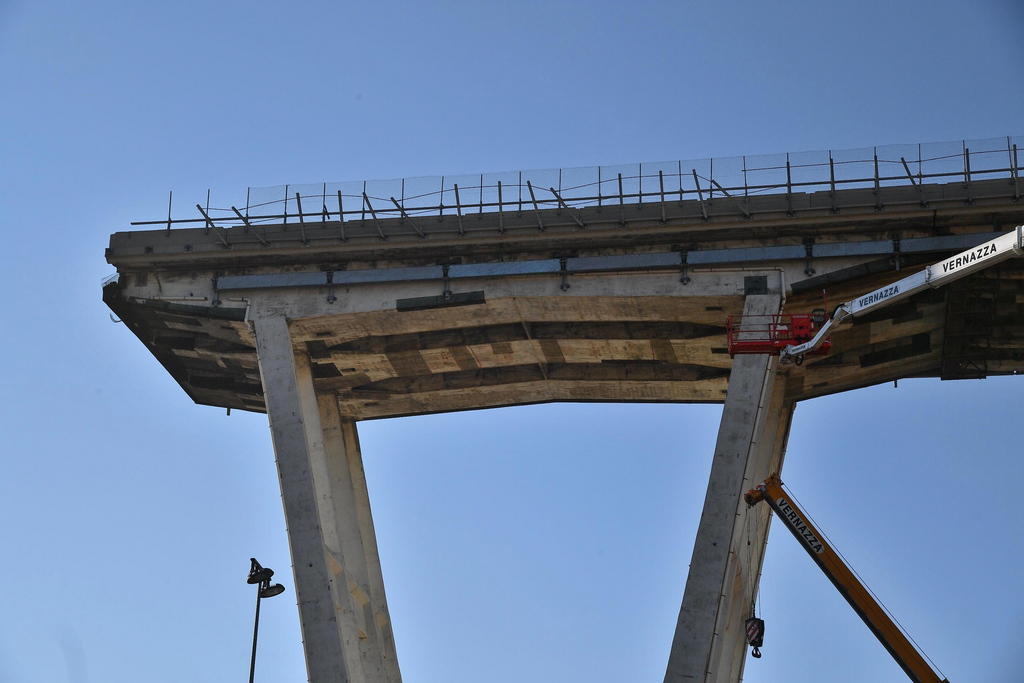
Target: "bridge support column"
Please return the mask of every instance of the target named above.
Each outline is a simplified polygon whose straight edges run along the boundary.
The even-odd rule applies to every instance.
[[[740,679],[745,659],[744,620],[749,617],[759,577],[770,518],[765,506],[747,509],[741,494],[781,467],[794,405],[785,400],[785,377],[778,377],[777,357],[765,355],[741,355],[734,358],[709,481],[664,683],[734,683]],[[779,312],[780,300],[776,295],[748,296],[743,315],[766,315]]]
[[[316,395],[308,356],[293,349],[286,319],[281,314],[254,318],[258,357],[279,474],[290,545],[309,682],[314,683],[401,683],[355,423],[340,417],[334,395]]]

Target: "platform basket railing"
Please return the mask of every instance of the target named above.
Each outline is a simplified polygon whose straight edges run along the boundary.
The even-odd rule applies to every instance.
[[[816,331],[816,327],[813,323],[813,314],[772,314],[768,315],[728,315],[726,329],[727,344],[731,358],[738,354],[777,354],[786,346],[795,345],[808,341]],[[830,347],[830,343],[826,342],[813,353],[818,354],[826,353]],[[822,322],[824,318],[823,312],[821,318]]]

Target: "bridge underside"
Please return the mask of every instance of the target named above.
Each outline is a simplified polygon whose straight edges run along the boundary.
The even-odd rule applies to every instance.
[[[742,311],[743,295],[740,288],[735,294],[622,296],[509,296],[475,304],[414,311],[384,310],[290,319],[293,341],[311,358],[316,390],[336,396],[342,415],[357,420],[555,401],[622,401],[723,402],[731,364],[725,336],[725,319]],[[795,401],[907,377],[975,378],[1024,371],[1024,268],[1014,261],[947,287],[924,294],[841,327],[833,336],[833,352],[787,372],[787,393]],[[243,308],[214,307],[187,302],[121,296],[122,289],[108,288],[105,298],[122,320],[126,320],[196,403],[265,412],[254,337]],[[825,294],[811,283],[786,299],[784,312],[804,312],[833,305],[900,277],[891,266],[881,273],[825,285]]]
[[[1024,266],[1014,261],[855,320],[834,332],[831,353],[786,367],[765,356],[728,356],[725,327],[729,315],[827,309],[1024,221],[1024,209],[1000,182],[974,184],[967,202],[954,184],[924,190],[914,189],[910,207],[903,188],[841,191],[820,208],[810,195],[794,215],[792,196],[783,204],[763,196],[761,215],[718,217],[687,202],[674,217],[655,207],[639,207],[629,220],[597,221],[586,231],[559,210],[542,211],[541,230],[510,222],[494,235],[486,231],[486,213],[471,238],[448,216],[439,221],[451,231],[421,239],[403,219],[351,226],[341,242],[335,225],[276,226],[117,233],[107,254],[121,277],[104,288],[104,299],[197,403],[269,413],[280,469],[311,681],[400,681],[355,430],[357,420],[555,401],[625,401],[726,403],[709,487],[666,680],[737,681],[743,667],[743,597],[756,586],[761,553],[746,561],[729,553],[736,524],[755,513],[756,542],[763,553],[767,512],[747,513],[738,498],[743,488],[781,465],[793,405],[805,399],[907,377],[976,378],[1024,371]]]

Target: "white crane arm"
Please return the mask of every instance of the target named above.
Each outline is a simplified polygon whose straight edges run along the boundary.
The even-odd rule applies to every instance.
[[[782,362],[792,361],[815,349],[827,338],[833,327],[849,317],[856,317],[904,299],[928,288],[937,288],[1016,256],[1024,256],[1024,225],[1019,225],[1012,231],[932,265],[917,273],[843,303],[836,308],[831,318],[823,324],[812,339],[802,344],[784,347],[779,354]]]

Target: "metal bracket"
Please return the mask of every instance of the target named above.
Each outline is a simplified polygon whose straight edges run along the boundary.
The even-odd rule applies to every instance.
[[[680,278],[679,280],[681,284],[686,285],[690,283],[691,279],[688,274],[688,251],[684,250],[680,250],[679,254],[680,256]]]
[[[337,297],[334,295],[333,278],[334,271],[329,269],[326,273],[327,295],[326,299],[327,303],[333,304],[337,301]]]
[[[901,269],[901,238],[898,232],[892,237],[893,249],[893,260],[895,269],[898,273]]]
[[[213,292],[213,296],[211,302],[212,307],[218,307],[222,304],[217,286],[218,280],[222,275],[223,273],[219,271],[215,271],[211,279]]]
[[[805,250],[805,267],[804,271],[805,275],[810,276],[814,275],[816,271],[813,267],[813,254],[814,238],[805,238],[803,242]]]
[[[452,294],[450,287],[450,279],[449,274],[450,264],[444,263],[446,264],[442,264],[442,272],[443,284],[442,299],[445,301],[450,301]]]
[[[568,281],[567,258],[565,257],[559,257],[559,263],[561,280],[560,289],[563,291],[567,291],[571,286]]]

